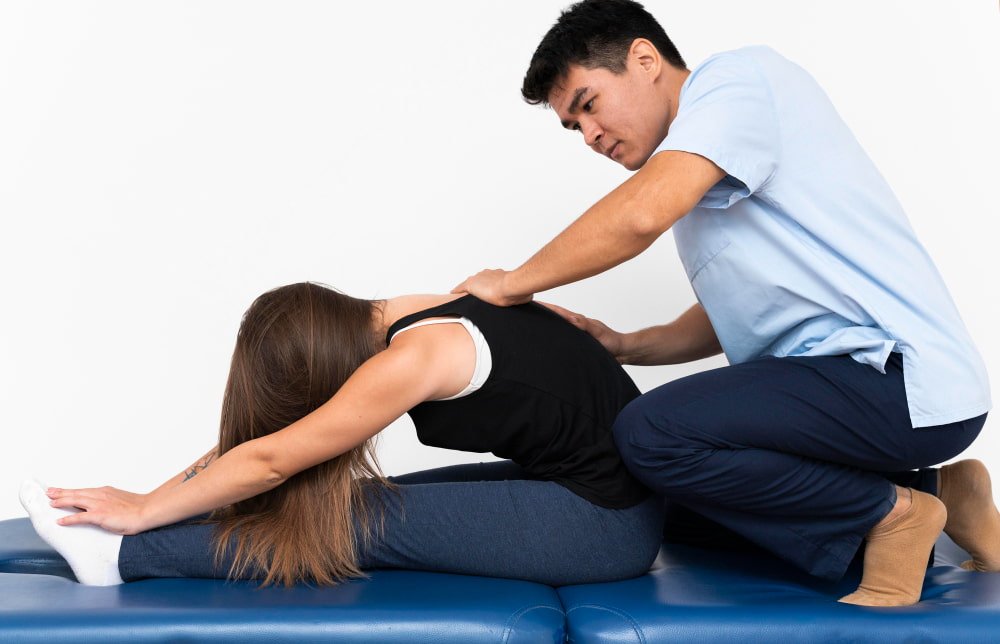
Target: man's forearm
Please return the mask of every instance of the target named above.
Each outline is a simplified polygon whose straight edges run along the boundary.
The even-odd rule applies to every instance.
[[[495,303],[509,304],[529,299],[532,294],[577,281],[601,273],[638,255],[695,206],[708,189],[724,176],[724,172],[708,160],[697,155],[680,152],[663,152],[651,158],[641,170],[589,209],[561,233],[517,269],[504,274],[498,292],[477,293],[475,287],[469,291]]]
[[[647,366],[685,363],[719,354],[722,350],[717,337],[707,315],[700,304],[696,304],[671,323],[645,329],[624,335],[622,349],[618,357],[623,364]]]
[[[651,245],[661,233],[651,234],[636,230],[620,212],[609,211],[607,205],[601,202],[590,209],[517,269],[509,272],[504,277],[503,290],[505,294],[515,299],[581,280],[601,273],[638,255]]]

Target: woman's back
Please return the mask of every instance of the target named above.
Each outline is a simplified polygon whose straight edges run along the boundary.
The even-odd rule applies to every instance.
[[[424,402],[409,411],[423,444],[472,452],[488,452],[515,461],[536,478],[557,482],[592,502],[605,507],[630,507],[648,494],[626,471],[613,444],[610,428],[619,411],[640,392],[619,364],[597,341],[536,302],[508,308],[495,307],[469,295],[401,318],[390,327],[387,338],[421,319],[456,315],[470,319],[481,331],[489,344],[493,364],[490,373],[480,389],[455,400]]]

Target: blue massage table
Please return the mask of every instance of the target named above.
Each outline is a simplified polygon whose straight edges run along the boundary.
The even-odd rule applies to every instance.
[[[64,560],[37,537],[27,518],[0,521],[0,643],[22,643],[255,642],[308,644],[312,642],[466,644],[574,643],[578,644],[768,642],[870,642],[879,644],[921,642],[1000,642],[1000,574],[968,572],[957,567],[966,555],[945,537],[940,538],[919,605],[889,609],[864,608],[837,603],[836,599],[856,588],[858,569],[836,584],[811,578],[763,552],[747,549],[726,551],[665,542],[654,568],[647,575],[628,581],[556,588],[528,582],[447,574],[386,570],[373,571],[369,578],[332,588],[260,588],[251,583],[196,579],[152,579],[111,587],[88,587],[77,584]]]

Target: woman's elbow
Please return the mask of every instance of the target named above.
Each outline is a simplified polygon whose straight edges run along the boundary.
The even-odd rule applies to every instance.
[[[274,468],[267,468],[262,479],[263,483],[269,490],[279,486],[287,481],[290,477],[286,475]]]
[[[252,441],[233,449],[243,452],[245,472],[249,475],[253,486],[264,491],[275,488],[287,481],[295,472],[290,472],[282,465],[278,454],[262,445],[257,445]]]

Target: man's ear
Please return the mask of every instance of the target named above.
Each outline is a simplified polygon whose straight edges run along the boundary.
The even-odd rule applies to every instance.
[[[637,38],[633,42],[629,50],[627,63],[633,64],[644,73],[650,73],[654,78],[659,75],[662,64],[662,58],[657,48],[648,40],[644,38]]]

